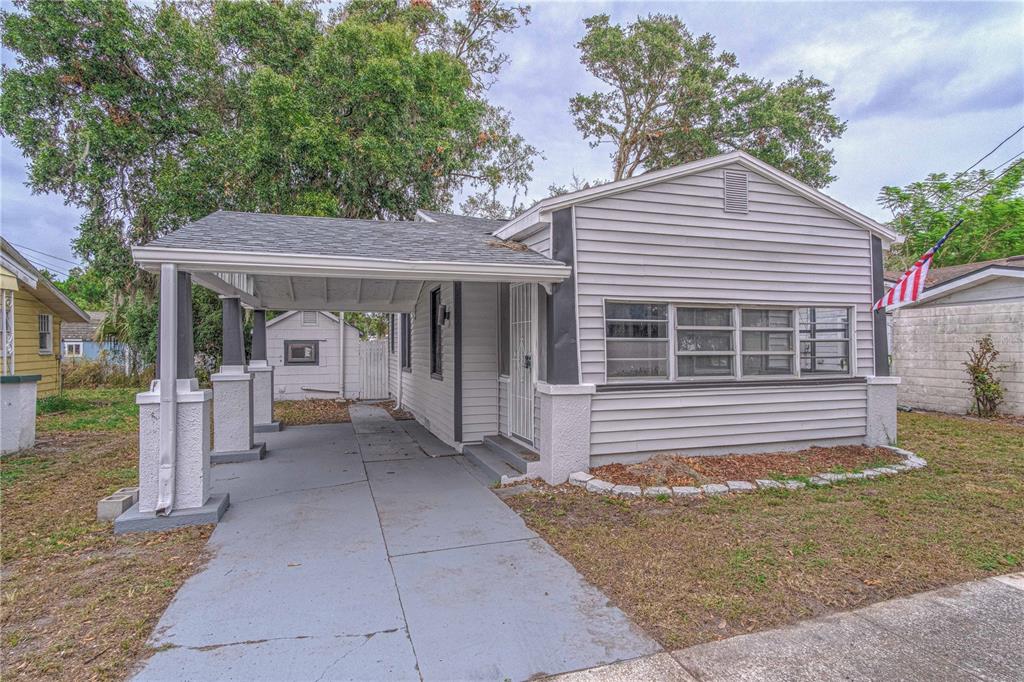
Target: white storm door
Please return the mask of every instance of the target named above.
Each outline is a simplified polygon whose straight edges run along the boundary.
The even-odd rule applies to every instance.
[[[511,284],[510,289],[510,339],[509,422],[510,433],[529,443],[533,443],[534,380],[533,369],[533,331],[535,286],[526,284]]]

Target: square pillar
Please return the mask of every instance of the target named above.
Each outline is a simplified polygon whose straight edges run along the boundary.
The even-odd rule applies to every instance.
[[[590,467],[591,403],[596,387],[592,384],[558,385],[539,382],[536,387],[539,399],[540,417],[540,431],[537,435],[538,450],[540,457],[538,472],[546,482],[554,485],[565,482],[573,472],[588,472]]]
[[[253,375],[246,371],[242,326],[241,306],[238,298],[222,297],[223,307],[223,362],[219,372],[211,376],[213,388],[214,434],[214,449],[211,459],[214,464],[248,461],[262,459],[266,452],[265,443],[254,443],[254,412]]]
[[[200,389],[194,375],[192,332],[191,277],[170,264],[163,264],[160,277],[160,312],[158,336],[158,379],[151,384],[150,390],[137,394],[136,401],[139,406],[139,501],[114,520],[114,533],[167,529],[187,525],[217,523],[229,505],[227,493],[210,494],[210,417],[211,391]]]
[[[33,447],[35,441],[37,382],[41,379],[41,375],[6,375],[0,377],[0,432],[0,456]]]
[[[249,365],[247,369],[253,379],[253,427],[255,433],[276,431],[280,431],[280,423],[273,420],[274,368],[268,364],[266,345],[266,310],[253,310],[253,323],[251,356]]]
[[[870,447],[883,446],[895,446],[897,441],[897,389],[901,381],[900,377],[886,376],[872,376],[867,378],[867,426],[864,444]]]

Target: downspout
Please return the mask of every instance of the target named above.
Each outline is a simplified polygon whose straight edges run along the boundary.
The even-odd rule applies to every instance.
[[[399,362],[398,373],[398,386],[396,407],[400,410],[403,409],[403,402],[404,370],[402,364],[402,355],[405,341],[404,336],[404,327],[402,321],[402,314],[399,314],[398,321],[397,330],[392,330],[396,335],[398,343],[397,351]]]
[[[345,391],[345,330],[344,311],[338,311],[339,325],[339,351],[338,355],[339,361],[339,396],[342,400],[346,400]]]
[[[160,423],[158,483],[156,514],[169,515],[173,508],[175,483],[177,404],[176,393],[177,371],[177,317],[178,299],[177,268],[176,264],[164,263],[160,268],[159,334],[160,338],[159,358],[160,362],[159,381],[160,407]]]

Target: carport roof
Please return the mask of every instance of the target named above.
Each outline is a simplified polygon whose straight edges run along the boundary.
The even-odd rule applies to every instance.
[[[390,261],[462,263],[482,263],[500,265],[565,266],[529,249],[517,250],[502,246],[491,234],[502,222],[431,212],[420,212],[424,219],[413,221],[362,220],[218,211],[137,248],[136,255],[154,254],[159,250],[193,250],[258,254],[290,254]]]

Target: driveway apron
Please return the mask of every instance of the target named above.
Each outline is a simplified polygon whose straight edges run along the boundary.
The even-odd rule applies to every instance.
[[[268,455],[265,460],[214,467],[214,490],[231,492],[231,507],[210,538],[211,562],[181,588],[156,627],[149,644],[157,649],[136,674],[138,680],[515,680],[595,666],[652,653],[659,648],[474,477],[461,456],[428,457],[433,448],[377,407],[356,404],[351,411],[353,424],[290,428],[267,435]]]

